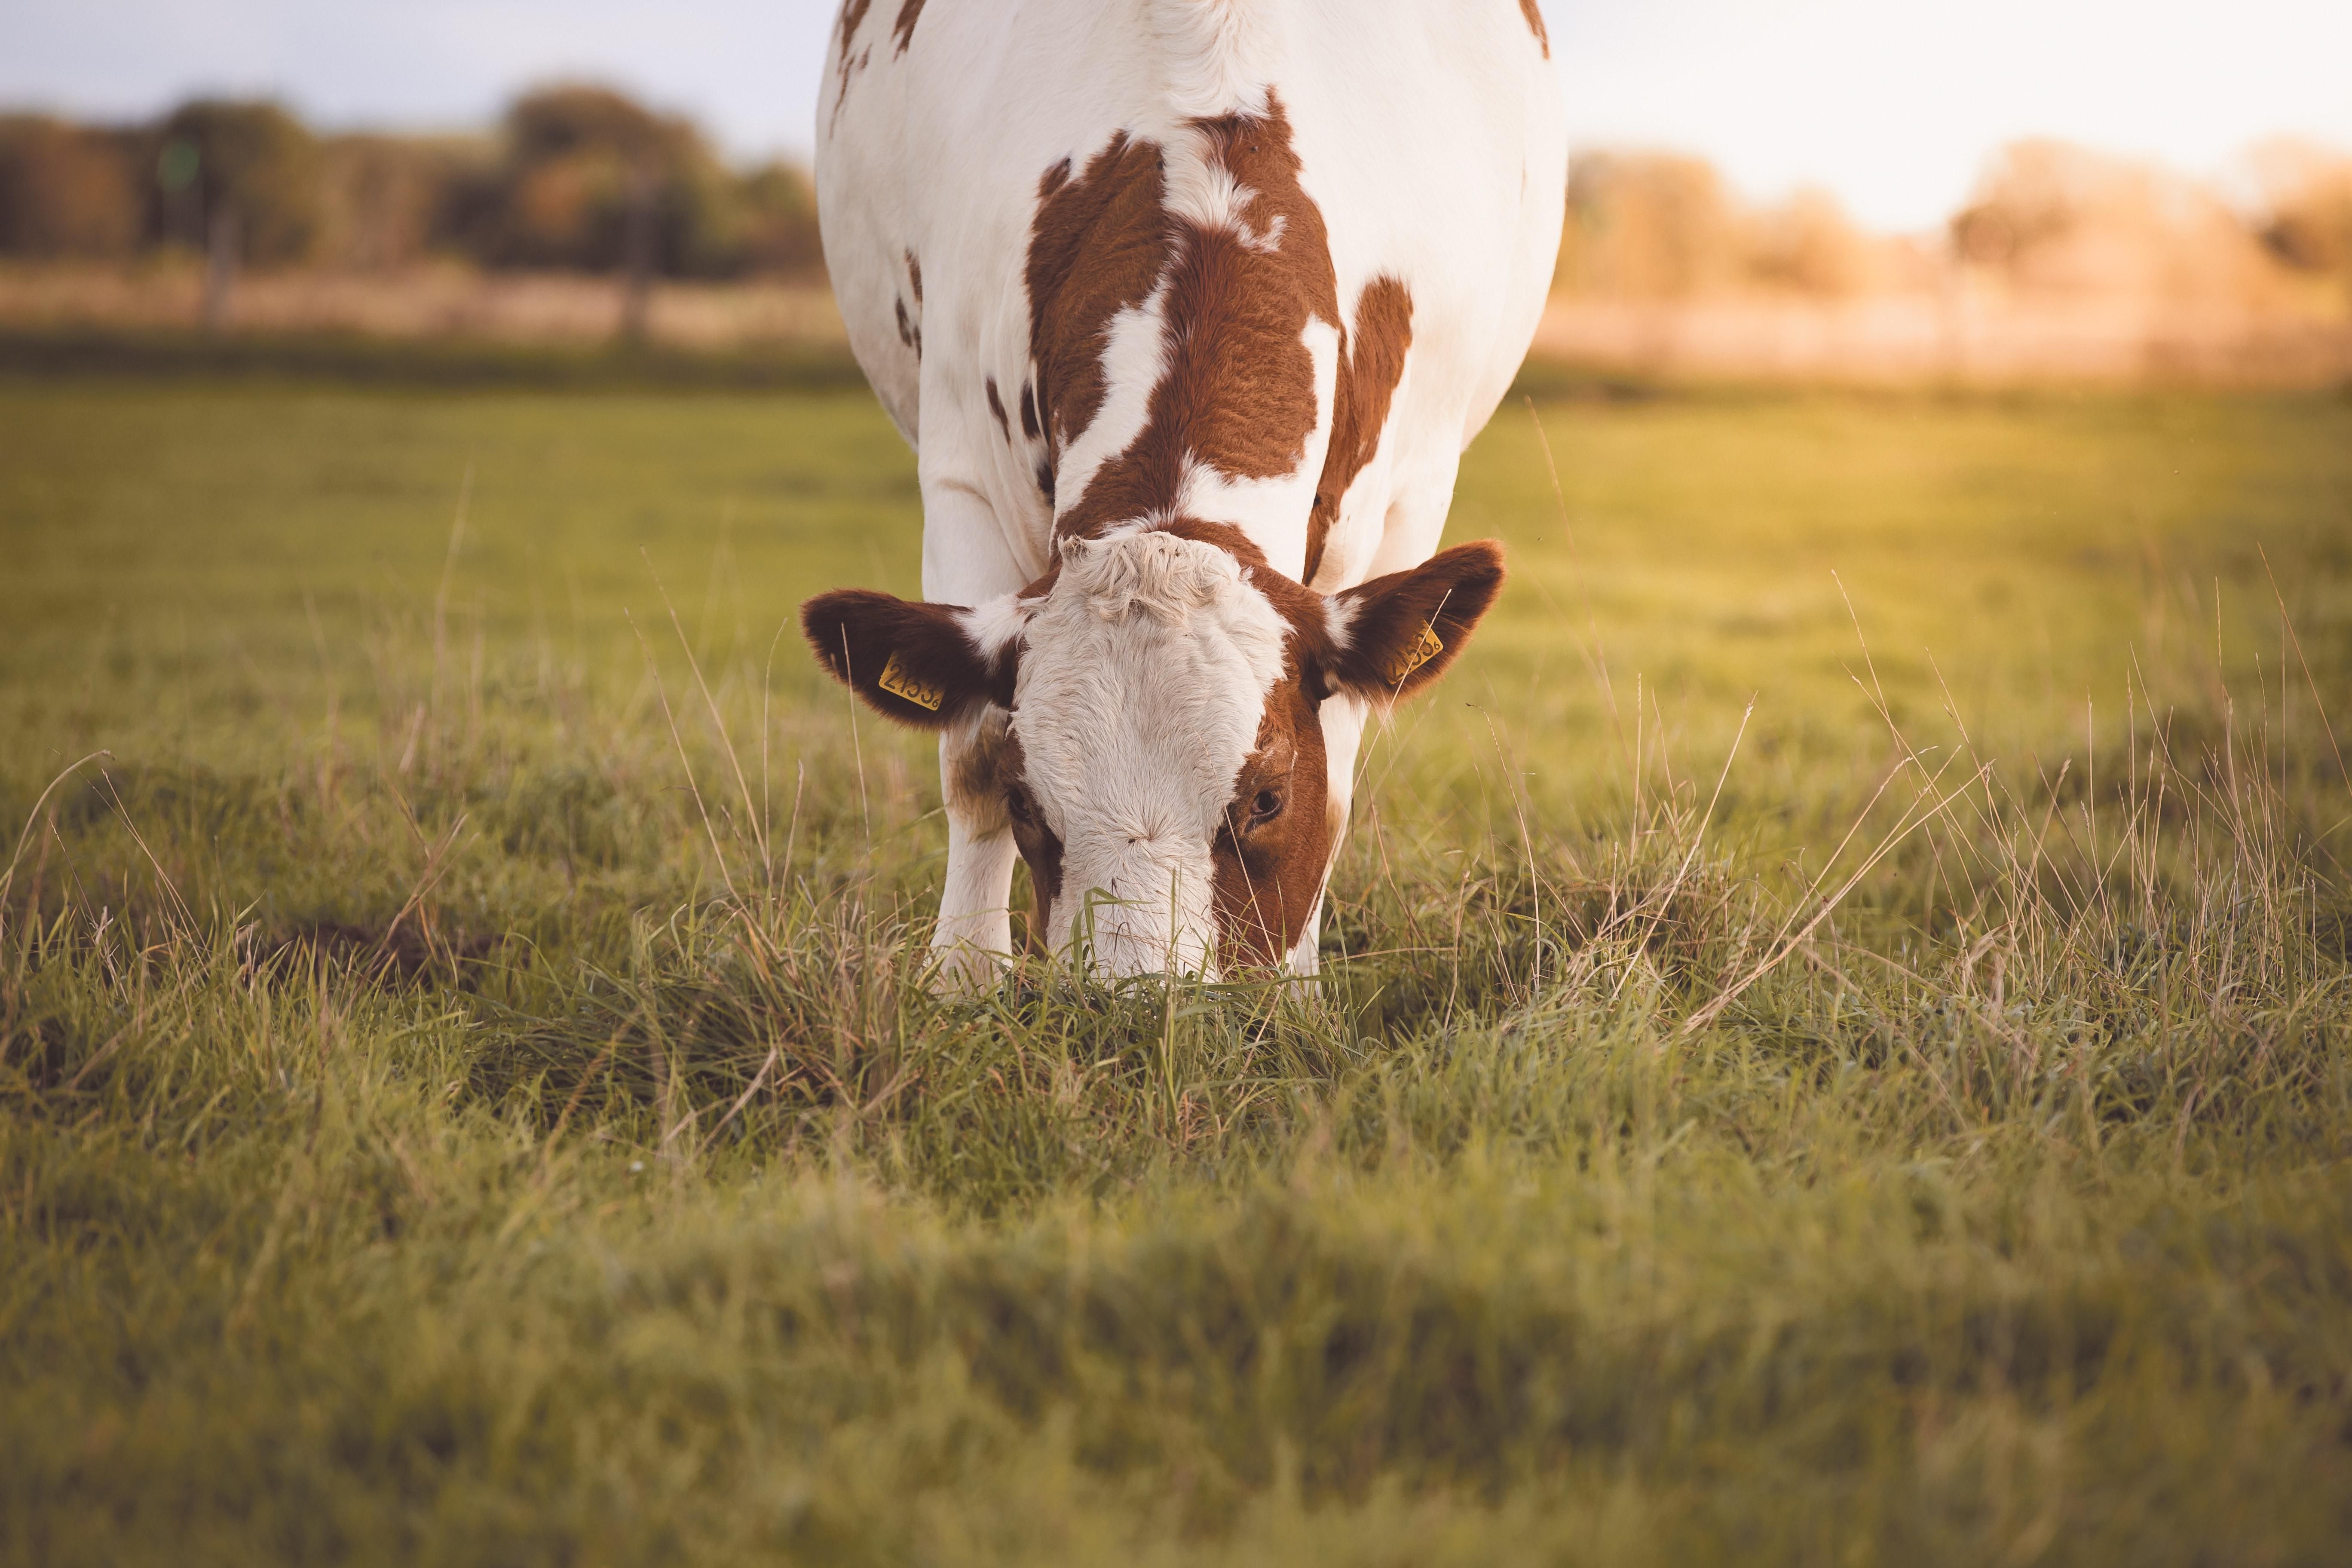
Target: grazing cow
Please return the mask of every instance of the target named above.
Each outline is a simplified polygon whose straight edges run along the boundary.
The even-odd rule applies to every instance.
[[[936,940],[950,976],[980,980],[1012,945],[1007,903],[1016,853],[1030,867],[1040,934],[1104,974],[1317,967],[1318,916],[1366,717],[1438,678],[1500,588],[1500,549],[1483,542],[1436,552],[1462,450],[1498,404],[1529,342],[1554,265],[1564,197],[1565,136],[1537,0],[846,0],[818,109],[817,188],[826,260],[856,357],[919,460],[924,603],[849,589],[809,600],[802,620],[817,658],[876,710],[940,734],[950,854]]]

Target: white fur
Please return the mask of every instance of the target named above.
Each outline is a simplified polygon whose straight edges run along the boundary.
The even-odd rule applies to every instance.
[[[949,813],[949,855],[941,915],[931,945],[952,980],[968,984],[984,981],[1013,946],[1007,893],[1019,850],[1009,826],[1000,824],[981,827],[960,813]]]
[[[1013,722],[1041,815],[1063,843],[1063,897],[1054,904],[1045,935],[1058,950],[1091,918],[1089,963],[1106,973],[1215,972],[1212,845],[1244,762],[1254,747],[1265,696],[1282,673],[1287,625],[1223,549],[1158,531],[1131,531],[1111,539],[1066,541],[1057,584],[1030,618]]]
[[[1356,602],[1333,595],[1324,600],[1325,630],[1334,649],[1344,651],[1351,646],[1354,622],[1360,609]]]
[[[928,0],[905,54],[897,53],[878,4],[845,47],[862,68],[829,61],[816,123],[818,199],[828,268],[852,345],[887,409],[919,453],[925,510],[924,592],[931,599],[978,606],[1031,582],[1055,555],[1054,512],[1075,506],[1096,471],[1139,433],[1166,352],[1159,300],[1122,315],[1110,334],[1104,406],[1063,451],[1051,507],[1034,481],[1045,444],[1000,428],[982,393],[992,377],[1008,410],[1033,373],[1024,267],[1041,174],[1066,159],[1076,173],[1120,131],[1166,148],[1171,205],[1263,247],[1294,243],[1288,232],[1248,229],[1245,190],[1205,161],[1189,119],[1285,107],[1306,191],[1322,211],[1343,312],[1376,276],[1402,280],[1412,300],[1412,345],[1375,457],[1343,494],[1316,585],[1328,593],[1427,560],[1442,534],[1460,452],[1500,401],[1534,331],[1558,247],[1567,149],[1555,79],[1515,0]],[[1042,635],[1108,663],[1092,676],[1024,658],[1022,732],[1051,728],[1067,739],[1068,795],[1099,765],[1121,782],[1087,787],[1126,810],[1195,816],[1213,775],[1225,788],[1248,688],[1241,592],[1185,611],[1188,641],[1139,600],[1083,639],[1062,620],[1026,626],[1033,657]],[[1337,338],[1318,322],[1306,339],[1316,365],[1318,422],[1296,474],[1244,482],[1196,463],[1182,495],[1193,514],[1237,525],[1287,575],[1303,572],[1307,509],[1328,443]],[[999,843],[950,801],[950,866],[940,931],[995,942],[1011,869]],[[1143,867],[1102,858],[1100,875],[1168,888],[1164,938],[1118,923],[1113,946],[1129,961],[1155,942],[1183,951],[1208,887],[1190,843]],[[1337,699],[1323,709],[1332,800],[1346,811],[1361,711]],[[924,271],[920,360],[897,332],[909,250]],[[1076,910],[1092,874],[1071,860],[1055,920]],[[1058,682],[1097,706],[1041,712]],[[1000,639],[1009,624],[975,611],[975,638]],[[1226,682],[1222,694],[1160,689],[1202,679]],[[1312,923],[1292,964],[1312,963]],[[1204,751],[1179,767],[1178,738]]]
[[[965,635],[984,659],[996,660],[1009,652],[1026,628],[1032,606],[1015,595],[1003,595],[965,610],[961,617]]]
[[[1204,118],[1242,107],[1262,110],[1280,7],[1249,0],[1149,0],[1149,26],[1160,50],[1168,106],[1180,115]]]

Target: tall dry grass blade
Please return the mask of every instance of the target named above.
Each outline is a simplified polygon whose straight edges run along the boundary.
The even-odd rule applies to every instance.
[[[1542,947],[1542,875],[1536,857],[1527,803],[1517,766],[1496,726],[1492,712],[1484,713],[1491,742],[1502,764],[1512,811],[1519,834],[1532,901],[1530,921],[1532,932],[1528,992],[1531,997],[1540,986]]]
[[[845,625],[842,632],[844,683],[848,698],[847,708],[858,782],[862,827],[869,852],[872,845],[869,799],[862,751],[862,742],[858,721],[858,704],[851,678],[854,674]]]
[[[649,555],[641,549],[640,554],[664,604],[703,700],[709,718],[728,758],[763,868],[769,865],[769,851],[764,825],[742,770],[737,750],[702,671],[700,663],[659,577],[651,565]]]
[[[2304,672],[2323,731],[2337,766],[2339,778],[2345,781],[2348,789],[2352,789],[2352,772],[2347,771],[2344,756],[2339,747],[2313,673],[2264,550],[2258,542],[2257,548],[2278,605],[2283,626]],[[2284,732],[2284,705],[2281,728]]]
[[[1533,397],[1522,395],[1542,455],[1575,582],[1575,590],[1584,615],[1586,635],[1580,635],[1539,574],[1529,576],[1556,617],[1557,624],[1569,627],[1579,653],[1601,690],[1621,745],[1624,742],[1622,718],[1607,668],[1605,655],[1572,524],[1552,447]]]
[[[695,1159],[698,1161],[707,1154],[711,1145],[724,1130],[752,1100],[780,1059],[781,1047],[772,1044],[761,1066],[749,1085],[703,1138],[695,1152]]]
[[[101,748],[84,756],[59,772],[37,797],[5,868],[0,872],[0,936],[4,936],[6,913],[5,897],[10,889],[26,845],[50,796],[65,781],[80,768],[96,760],[104,759],[111,760],[112,752]]]
[[[117,816],[152,869],[162,889],[167,895],[185,931],[194,931],[195,923],[193,915],[174,881],[164,869],[152,849],[130,816],[110,776],[101,771],[101,777],[106,783],[110,802]]]
[[[461,550],[467,521],[476,466],[469,459],[462,474],[460,491],[434,602],[432,666],[427,702],[437,742],[442,719],[441,701],[446,647],[446,612],[456,565]]]
[[[387,962],[391,960],[393,941],[402,925],[417,908],[447,869],[447,858],[467,819],[467,814],[461,813],[436,845],[429,849],[426,863],[409,896],[375,944],[381,960]]]
[[[682,740],[656,662],[640,628],[635,627],[633,616],[624,610],[624,617],[639,642],[648,675],[672,739],[699,817],[730,899],[739,906],[743,902],[733,879],[723,845],[709,815]]]
[[[1757,700],[1752,697],[1748,703],[1706,806],[1674,876],[1663,891],[1641,901],[1650,905],[1650,924],[1635,942],[1636,950],[1646,945],[1663,923],[1675,896],[1680,891],[1713,818],[1730,770],[1735,762]],[[1633,972],[1629,964],[1612,989],[1612,1001],[1621,994]]]
[[[767,654],[762,671],[761,717],[761,781],[760,814],[766,842],[772,843],[771,761],[772,674],[774,654],[790,622],[781,621]],[[763,869],[769,892],[772,895],[775,865],[772,858]],[[784,865],[789,870],[790,854],[788,849]]]
[[[1947,811],[1966,784],[1938,800],[1929,809],[1914,819],[1908,808],[1894,830],[1875,847],[1834,894],[1823,901],[1803,926],[1776,944],[1776,949],[1736,984],[1725,990],[1685,1021],[1681,1032],[1686,1037],[1706,1026],[1739,995],[1775,969],[1826,920],[1872,870],[1904,840]]]

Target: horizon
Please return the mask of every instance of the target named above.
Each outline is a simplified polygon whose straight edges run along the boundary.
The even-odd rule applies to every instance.
[[[1865,227],[1903,233],[1937,226],[1964,204],[1990,157],[2011,141],[2043,135],[2231,184],[2252,147],[2279,136],[2352,149],[2352,95],[2341,91],[2336,64],[2352,56],[2352,11],[2293,0],[2253,0],[2231,9],[2179,0],[2134,6],[2116,0],[1990,0],[1964,16],[1941,6],[1851,0],[1678,0],[1641,7],[1554,3],[1545,5],[1574,150],[1642,147],[1705,156],[1748,200],[1774,201],[1802,188],[1826,190]],[[405,7],[368,0],[325,17],[287,0],[219,0],[199,15],[173,0],[121,0],[104,16],[55,0],[36,0],[0,68],[0,106],[91,119],[146,120],[194,95],[271,96],[325,131],[482,131],[519,91],[553,80],[597,81],[695,121],[730,161],[809,157],[818,79],[836,6],[805,0],[758,8],[730,0],[683,0],[660,13],[611,0],[559,7],[548,0],[421,0]]]

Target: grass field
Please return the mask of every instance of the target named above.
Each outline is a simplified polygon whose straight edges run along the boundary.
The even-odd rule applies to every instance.
[[[557,395],[117,378],[0,382],[0,1554],[17,1562],[851,1563],[2332,1563],[2352,1537],[2352,402],[2337,398],[1685,396],[1507,406],[1466,459],[1451,538],[1503,537],[1516,577],[1457,671],[1370,751],[1317,989],[1145,984],[1081,995],[1039,964],[983,1002],[933,1001],[919,968],[944,844],[928,747],[852,713],[784,628],[802,596],[848,583],[915,591],[919,516],[911,458],[863,394]]]

